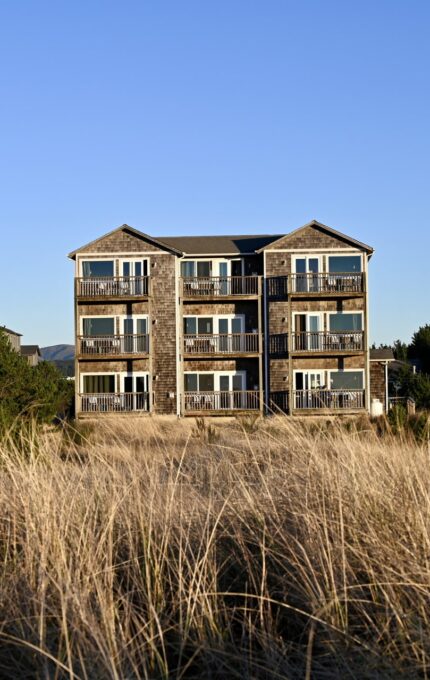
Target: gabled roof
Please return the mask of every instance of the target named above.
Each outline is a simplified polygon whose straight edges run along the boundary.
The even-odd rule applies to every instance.
[[[374,349],[371,348],[369,351],[370,357],[370,361],[395,361],[395,357],[391,348]]]
[[[191,236],[169,237],[161,237],[161,241],[182,251],[184,255],[232,255],[255,254],[256,251],[279,239],[280,235],[238,235],[236,236],[224,235],[218,236]]]
[[[21,355],[26,356],[30,356],[36,353],[40,356],[41,356],[41,354],[40,349],[38,345],[22,345],[21,348]]]
[[[7,334],[14,335],[20,337],[22,337],[22,334],[19,333],[7,328],[4,326],[0,326],[0,330],[2,330],[6,332]]]
[[[177,255],[182,255],[182,252],[164,243],[160,240],[154,238],[147,234],[125,224],[109,232],[79,248],[69,253],[68,258],[75,259],[76,254],[85,249],[99,242],[99,241],[120,231],[125,231],[130,233],[137,237],[149,242],[158,247],[169,251]]]
[[[312,221],[282,236],[278,237],[278,240],[297,234],[301,231],[311,227],[340,239],[349,244],[357,247],[365,251],[371,255],[374,251],[373,248],[336,230],[315,220]],[[259,249],[257,252],[262,252],[269,244]],[[272,242],[274,246],[276,242]]]

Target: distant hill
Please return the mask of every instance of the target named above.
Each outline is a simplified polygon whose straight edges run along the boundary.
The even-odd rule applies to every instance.
[[[69,361],[74,359],[74,346],[67,344],[60,344],[42,348],[41,349],[42,358],[47,361],[51,361],[55,362],[60,361]]]

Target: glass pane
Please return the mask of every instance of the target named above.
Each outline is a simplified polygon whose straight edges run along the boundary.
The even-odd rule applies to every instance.
[[[136,376],[136,392],[138,393],[142,393],[146,392],[146,376]]]
[[[96,318],[91,318],[83,319],[83,332],[84,336],[91,336],[110,335],[114,334],[114,318]]]
[[[99,260],[97,261],[83,261],[82,266],[83,276],[87,278],[88,277],[112,277],[114,274],[114,261],[103,261]]]
[[[319,323],[320,317],[318,316],[309,316],[308,319],[308,328],[309,332],[318,332],[319,330]]]
[[[105,375],[102,374],[98,375],[85,375],[83,385],[84,393],[89,394],[114,393],[115,389],[115,376],[111,375]]]
[[[234,375],[233,378],[233,390],[236,391],[241,391],[242,389],[243,384],[243,380],[241,375]]]
[[[301,372],[299,372],[295,374],[295,388],[296,390],[300,390],[304,389],[303,377],[303,373]]]
[[[124,392],[127,393],[132,393],[133,391],[133,378],[130,376],[126,376],[124,379]]]
[[[232,276],[242,276],[242,261],[240,260],[233,260],[231,263],[231,268]]]
[[[362,331],[362,315],[354,313],[336,313],[329,316],[330,321],[329,323],[330,327],[330,331],[335,332],[347,332]]]
[[[193,261],[182,261],[181,264],[181,273],[182,277],[194,277],[195,275],[195,262]]]
[[[198,387],[197,374],[195,373],[193,374],[184,374],[184,384],[185,392],[196,391],[197,391]]]
[[[207,277],[211,275],[211,262],[209,261],[199,261],[201,262],[197,262],[197,276],[200,277]]]
[[[231,324],[232,322],[232,333],[241,333],[242,331],[242,318],[233,318]]]
[[[308,263],[308,268],[310,273],[318,273],[319,269],[319,262],[317,258],[309,258]]]
[[[222,334],[228,334],[228,319],[219,319],[218,323],[219,333]]]
[[[229,391],[229,387],[230,381],[229,376],[228,376],[222,375],[224,376],[220,376],[219,380],[220,386],[220,391]]]
[[[329,256],[329,273],[357,273],[361,272],[361,256]]]
[[[363,373],[360,371],[335,371],[337,372],[332,371],[330,374],[330,383],[332,389],[346,389],[359,390],[363,389]]]
[[[187,334],[196,334],[197,330],[197,326],[196,319],[195,317],[184,317],[184,333]]]
[[[137,319],[136,322],[137,330],[137,334],[146,334],[147,332],[147,319],[145,318],[143,319]]]
[[[134,275],[137,276],[142,276],[142,262],[135,262],[134,265]]]
[[[133,319],[124,319],[124,334],[128,334],[132,335],[134,331],[134,328]]]
[[[205,392],[206,391],[214,391],[214,375],[212,374],[200,374],[199,377],[199,391]]]
[[[219,275],[224,277],[228,275],[228,263],[226,262],[222,262],[220,263],[219,264]]]
[[[306,273],[306,259],[302,258],[298,258],[295,262],[296,269],[296,273]]]
[[[123,265],[123,276],[127,277],[131,275],[131,266],[129,262],[124,262]]]
[[[213,319],[211,318],[198,318],[198,333],[201,334],[212,334],[213,332]]]

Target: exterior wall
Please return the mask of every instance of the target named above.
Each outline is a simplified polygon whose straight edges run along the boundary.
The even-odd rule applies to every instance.
[[[176,411],[176,329],[175,268],[176,256],[126,231],[118,231],[101,239],[78,252],[78,259],[85,259],[85,252],[92,259],[109,257],[115,260],[115,274],[119,276],[119,261],[128,254],[133,258],[141,256],[148,259],[150,283],[150,299],[140,300],[81,303],[77,300],[76,309],[76,334],[81,335],[81,317],[86,316],[110,316],[117,317],[140,314],[148,316],[148,330],[150,337],[150,358],[140,359],[131,358],[123,361],[111,360],[101,360],[95,361],[81,360],[77,361],[77,370],[76,391],[80,392],[81,386],[80,375],[87,373],[122,373],[147,372],[149,376],[149,388],[152,393],[152,411],[156,413],[172,413]],[[121,334],[120,322],[117,318],[115,332]],[[116,390],[120,391],[119,375],[117,376]]]
[[[11,346],[15,351],[20,352],[21,342],[21,337],[18,335],[13,334],[5,331],[11,345]]]
[[[387,410],[386,397],[386,392],[385,365],[382,363],[371,361],[370,364],[370,399],[379,399],[384,406],[384,410]]]

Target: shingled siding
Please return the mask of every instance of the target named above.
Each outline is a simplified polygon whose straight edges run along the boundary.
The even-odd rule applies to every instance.
[[[150,272],[151,276],[152,338],[153,379],[152,384],[154,399],[154,412],[158,413],[167,414],[176,412],[176,313],[175,280],[176,271],[174,255],[161,255],[151,255],[150,261],[151,267]],[[170,397],[170,393],[174,394],[174,398]]]
[[[150,242],[131,233],[125,230],[121,231],[116,231],[109,235],[107,235],[79,250],[79,255],[87,253],[123,253],[138,254],[157,251],[163,252],[160,248]]]
[[[381,363],[370,361],[370,399],[379,399],[386,409],[386,399],[385,376],[385,366]]]
[[[309,226],[299,230],[296,234],[287,235],[274,243],[266,247],[266,253],[274,250],[285,249],[310,249],[308,250],[326,248],[329,250],[348,247],[352,245],[339,237],[333,236],[324,232],[316,227]]]

